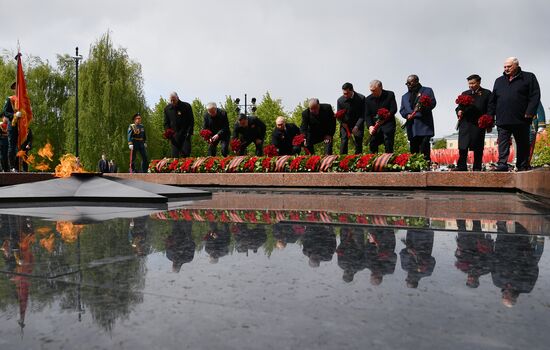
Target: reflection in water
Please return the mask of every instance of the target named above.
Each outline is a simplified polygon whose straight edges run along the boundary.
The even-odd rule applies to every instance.
[[[166,257],[172,262],[172,271],[176,273],[180,271],[183,264],[193,261],[196,245],[192,237],[192,232],[193,222],[179,221],[173,221],[171,226],[172,229],[170,235],[165,240]]]
[[[279,249],[283,249],[289,244],[295,243],[302,237],[305,232],[305,227],[304,225],[285,223],[280,222],[272,225],[273,235],[276,241],[276,247]]]
[[[460,231],[457,236],[457,248],[455,253],[456,261],[455,265],[458,269],[467,274],[467,278],[466,285],[471,288],[477,288],[479,285],[479,278],[483,275],[491,273],[492,261],[494,257],[494,242],[490,234],[474,233],[481,231],[481,222],[477,220],[473,222],[473,232],[466,232],[466,224],[465,220],[457,220],[457,226]]]
[[[303,247],[303,254],[309,258],[309,265],[312,267],[319,267],[321,262],[326,262],[331,261],[336,249],[336,236],[334,232],[334,228],[332,226],[306,225],[306,229],[304,234],[302,243]]]
[[[342,277],[345,282],[349,282],[353,281],[354,275],[365,268],[365,232],[363,228],[342,227],[340,234],[340,243],[337,249],[338,265],[344,271]]]
[[[237,252],[242,253],[248,254],[248,251],[251,250],[255,253],[257,253],[259,248],[263,246],[266,241],[267,237],[265,225],[250,225],[241,223],[231,224],[231,232],[235,238],[236,244],[236,248]]]
[[[205,251],[209,254],[210,258],[210,262],[214,264],[218,263],[219,259],[229,253],[229,247],[231,240],[231,234],[229,230],[229,224],[225,223],[218,223],[210,222],[208,225],[208,230],[204,236],[203,240],[204,240]]]
[[[421,278],[431,276],[434,270],[436,261],[432,254],[434,239],[434,232],[429,230],[425,231],[411,230],[407,231],[406,239],[404,242],[406,247],[400,252],[401,265],[403,270],[407,271],[406,284],[408,288],[417,288]]]
[[[381,228],[379,229],[373,228],[368,230],[368,234],[366,246],[366,266],[371,272],[370,281],[372,285],[379,285],[382,283],[384,275],[394,274],[397,258],[397,254],[395,253],[396,241],[394,230]]]

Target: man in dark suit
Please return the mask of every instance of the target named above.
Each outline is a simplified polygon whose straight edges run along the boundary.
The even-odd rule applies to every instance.
[[[487,89],[480,87],[481,77],[475,73],[467,78],[469,89],[463,92],[462,95],[471,96],[473,99],[473,104],[465,106],[459,104],[456,109],[457,115],[459,119],[458,126],[459,133],[458,140],[459,156],[456,171],[467,171],[467,165],[468,150],[473,150],[474,156],[473,171],[482,171],[482,162],[485,134],[486,130],[478,126],[479,119],[482,115],[487,114],[488,105],[491,97],[491,92]]]
[[[241,113],[237,121],[234,126],[233,134],[233,138],[238,138],[241,142],[241,146],[239,150],[239,155],[244,155],[248,147],[251,143],[254,143],[256,150],[256,156],[263,156],[263,148],[266,132],[266,125],[257,116],[248,116]]]
[[[378,80],[373,80],[370,84],[370,88],[371,94],[366,97],[366,123],[371,135],[369,147],[371,153],[377,153],[379,147],[383,142],[386,153],[393,153],[396,126],[395,117],[397,110],[395,95],[392,91],[384,90],[383,87],[382,82]],[[377,113],[380,108],[384,108],[388,110],[390,114],[390,119],[382,123],[378,130],[374,133]]]
[[[296,135],[300,134],[300,130],[295,124],[291,123],[286,123],[285,118],[281,116],[276,118],[276,126],[272,133],[272,143],[277,149],[278,155],[295,155],[300,153],[300,146],[293,146],[293,140]]]
[[[430,161],[430,140],[435,134],[432,110],[436,105],[436,100],[432,89],[421,85],[417,75],[409,75],[406,82],[408,88],[408,92],[402,96],[400,113],[406,120],[406,126],[408,139],[410,143],[410,149],[411,153],[422,153],[425,159]],[[419,102],[422,96],[427,96],[431,100],[429,106],[419,106]]]
[[[536,77],[533,73],[522,71],[517,58],[511,57],[504,62],[504,72],[502,76],[496,79],[490,101],[488,114],[495,115],[498,134],[499,162],[496,171],[508,171],[507,161],[510,150],[510,141],[512,134],[516,142],[516,166],[519,172],[530,168],[529,161],[529,137],[530,125],[537,112],[540,101],[540,88]]]
[[[225,158],[228,154],[230,133],[228,119],[226,111],[216,107],[218,106],[213,102],[209,102],[206,107],[206,111],[203,117],[203,129],[210,130],[213,136],[208,141],[209,145],[208,150],[208,156],[216,156],[216,151],[218,143],[221,143],[221,153]]]
[[[325,146],[325,155],[331,155],[333,150],[333,138],[336,126],[336,121],[334,117],[334,113],[330,104],[320,104],[318,98],[313,98],[308,101],[308,109],[305,109],[302,113],[302,121],[300,129],[301,133],[305,135],[305,145],[312,155],[314,152],[314,145],[318,143],[323,142]]]
[[[340,122],[340,133],[341,137],[340,154],[348,154],[348,129],[351,133],[355,146],[355,154],[359,154],[362,153],[362,146],[364,133],[365,111],[365,98],[362,94],[355,92],[352,84],[348,82],[342,85],[342,91],[343,95],[337,100],[337,112],[345,110],[344,116]]]
[[[103,155],[102,153],[101,158],[98,163],[98,168],[99,172],[104,173],[109,173],[109,166],[108,161],[104,153]]]
[[[431,276],[434,270],[436,262],[432,254],[434,239],[434,232],[428,230],[424,231],[411,229],[407,231],[407,234],[405,242],[406,247],[400,252],[401,265],[403,270],[407,271],[406,283],[408,288],[417,288],[421,278]]]
[[[172,151],[172,157],[188,157],[191,153],[191,138],[193,133],[194,121],[193,111],[190,104],[180,100],[176,92],[172,92],[170,95],[170,103],[164,108],[164,130],[171,129],[176,133],[171,139]]]

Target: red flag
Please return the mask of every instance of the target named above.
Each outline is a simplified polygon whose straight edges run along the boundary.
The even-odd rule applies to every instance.
[[[21,144],[26,140],[27,134],[28,129],[33,117],[24,74],[21,59],[21,55],[22,54],[18,53],[17,58],[16,100],[15,107],[16,111],[21,112],[21,116],[18,120],[18,140],[17,144],[19,149]]]

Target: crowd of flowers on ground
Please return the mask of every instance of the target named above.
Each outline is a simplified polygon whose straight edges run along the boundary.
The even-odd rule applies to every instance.
[[[421,154],[372,154],[319,156],[315,155],[281,156],[245,156],[170,158],[159,159],[151,161],[149,168],[149,173],[260,173],[283,172],[336,172],[411,171],[416,172],[428,169],[428,163]]]

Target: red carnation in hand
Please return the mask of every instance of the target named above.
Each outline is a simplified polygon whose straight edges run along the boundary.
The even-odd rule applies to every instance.
[[[232,150],[234,153],[238,153],[240,151],[241,145],[241,141],[237,138],[235,138],[230,141],[230,146]]]
[[[346,109],[342,109],[342,110],[337,111],[334,115],[336,119],[341,120],[343,119],[347,111]]]
[[[419,104],[422,106],[420,107],[429,108],[432,104],[432,99],[427,95],[421,95],[419,99]]]
[[[299,134],[294,137],[292,142],[293,146],[302,146],[305,140],[305,138],[304,134]]]
[[[478,121],[478,127],[482,129],[486,129],[488,130],[494,127],[494,119],[491,115],[485,114],[480,117]]]
[[[270,157],[278,156],[278,153],[277,149],[274,145],[270,144],[270,145],[265,146],[263,151],[265,156]]]
[[[474,100],[474,98],[470,95],[459,95],[456,100],[455,103],[462,106],[468,106],[473,104]]]
[[[211,131],[207,129],[204,129],[200,131],[200,135],[205,141],[209,141],[213,134],[212,131]]]
[[[169,128],[164,131],[163,136],[164,139],[172,139],[174,137],[175,133],[175,131],[173,129]]]
[[[386,120],[390,118],[391,115],[389,110],[385,108],[379,108],[377,112],[377,116],[379,116],[382,120]]]

